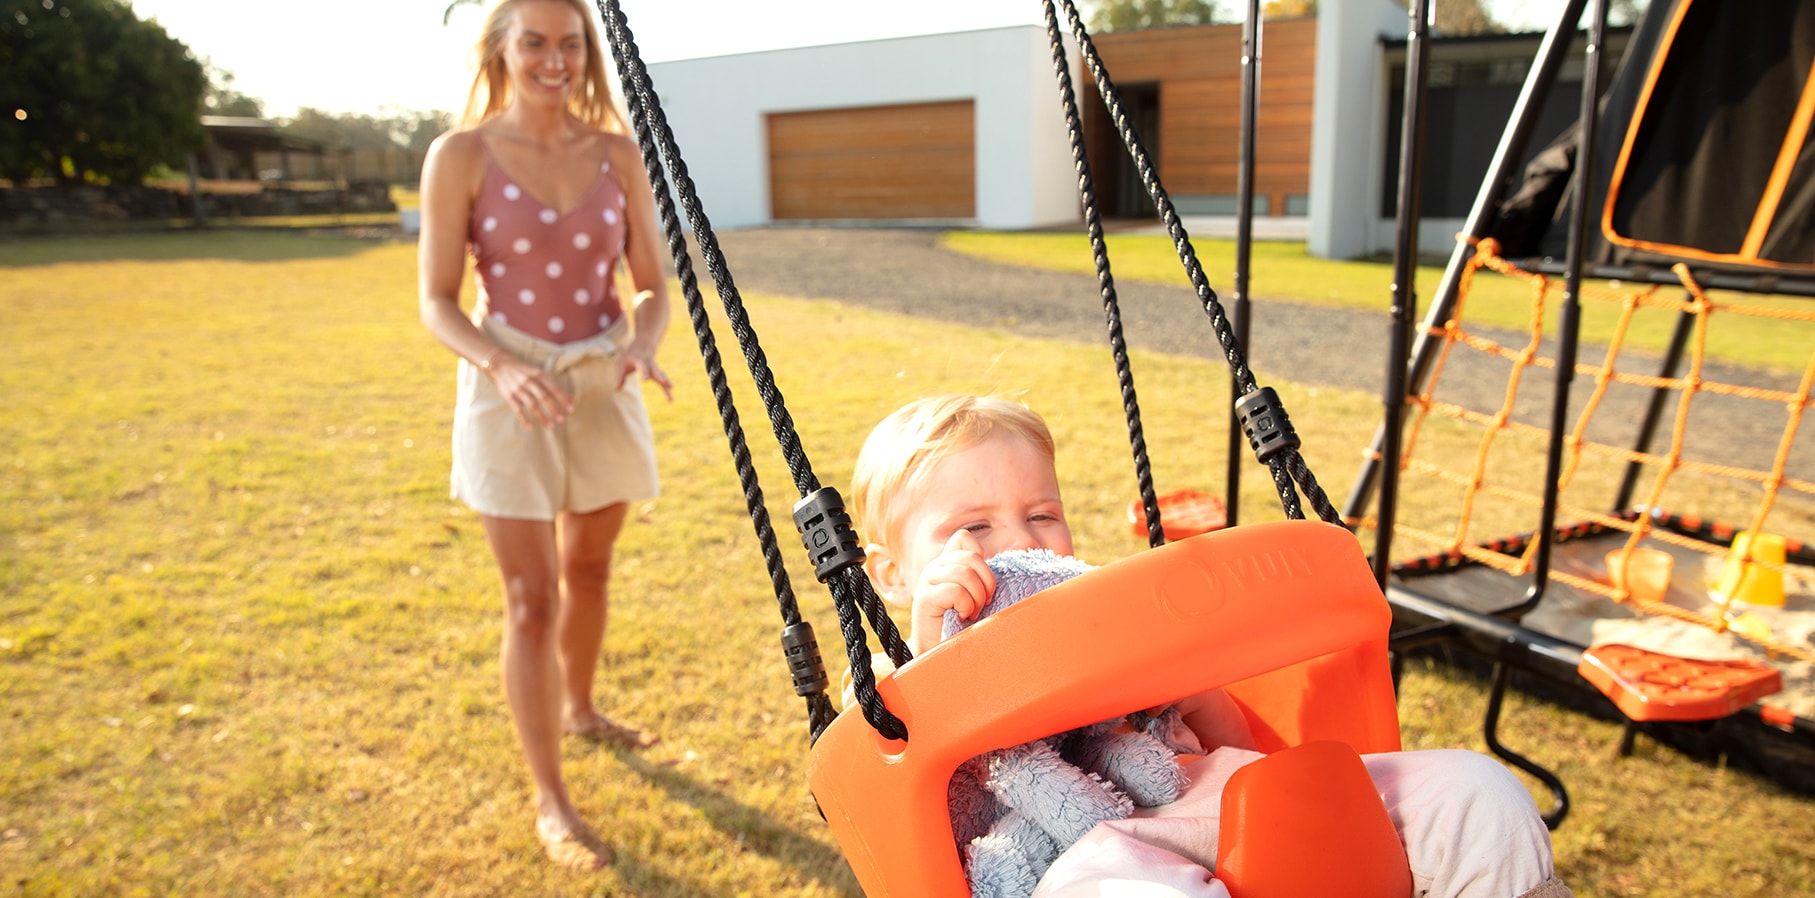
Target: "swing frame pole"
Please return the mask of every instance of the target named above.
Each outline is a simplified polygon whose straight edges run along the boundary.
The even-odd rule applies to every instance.
[[[1232,290],[1230,322],[1240,345],[1252,352],[1250,340],[1250,297],[1249,290],[1257,133],[1258,95],[1261,72],[1262,24],[1259,0],[1248,0],[1244,24],[1241,66],[1241,89],[1242,99],[1239,138],[1238,175],[1238,210],[1235,265]],[[1234,408],[1244,395],[1232,380],[1228,422],[1225,497],[1226,526],[1235,526],[1239,519],[1241,468],[1245,440]]]
[[[1587,250],[1592,185],[1599,120],[1599,101],[1608,0],[1592,0],[1578,124],[1578,146],[1574,171],[1563,290],[1558,327],[1559,346],[1546,461],[1546,472],[1531,584],[1523,602],[1501,613],[1515,619],[1539,604],[1549,583],[1550,556],[1555,539],[1564,436],[1568,428],[1570,392],[1578,354],[1582,271]]]
[[[1543,101],[1548,97],[1566,57],[1587,0],[1566,0],[1564,9],[1541,43],[1534,65],[1527,76],[1465,224],[1463,238],[1457,241],[1419,332],[1415,336],[1405,380],[1406,394],[1422,388],[1438,348],[1428,331],[1441,325],[1453,308],[1459,293],[1461,273],[1473,250],[1473,241],[1486,235],[1535,128]],[[1374,434],[1357,479],[1343,505],[1341,518],[1352,521],[1360,519],[1377,486],[1382,462],[1385,433],[1384,423]],[[1396,502],[1398,497],[1382,493],[1381,503]],[[1404,395],[1387,400],[1404,402]]]
[[[1415,274],[1418,255],[1425,125],[1425,101],[1428,83],[1426,62],[1431,0],[1413,0],[1408,9],[1409,23],[1400,152],[1398,208],[1389,346],[1383,401],[1383,458],[1393,460],[1380,470],[1382,496],[1396,496],[1399,482],[1403,416],[1406,390],[1406,362],[1416,310]],[[1390,573],[1391,546],[1397,503],[1382,501],[1378,514],[1372,564],[1378,585],[1384,590]]]

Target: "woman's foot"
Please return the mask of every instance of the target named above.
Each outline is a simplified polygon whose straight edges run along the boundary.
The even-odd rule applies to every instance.
[[[579,715],[569,715],[563,725],[566,733],[610,746],[632,749],[641,749],[651,747],[659,742],[659,737],[637,727],[611,720],[591,710]]]
[[[536,826],[537,835],[549,859],[562,867],[582,872],[594,872],[606,866],[612,861],[612,851],[597,834],[583,822],[565,823],[554,817],[539,817]]]

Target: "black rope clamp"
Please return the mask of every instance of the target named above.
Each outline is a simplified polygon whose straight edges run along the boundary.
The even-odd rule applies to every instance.
[[[1241,427],[1257,459],[1263,463],[1281,452],[1298,449],[1301,443],[1276,392],[1270,387],[1261,387],[1244,395],[1235,404],[1235,411]]]
[[[823,662],[814,632],[810,623],[802,621],[790,625],[782,631],[781,640],[785,658],[789,668],[796,694],[804,697],[815,695],[826,690],[829,685],[829,677]]]
[[[849,567],[863,563],[865,557],[841,497],[836,488],[822,487],[807,495],[794,506],[793,517],[811,559],[816,564],[815,575],[822,583]]]

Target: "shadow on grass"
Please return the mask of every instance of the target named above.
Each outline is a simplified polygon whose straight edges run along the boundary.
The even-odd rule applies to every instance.
[[[0,242],[0,267],[23,267],[69,263],[93,263],[119,261],[185,261],[204,260],[270,262],[349,257],[397,239],[395,228],[261,228],[194,228],[151,231],[99,231],[90,233],[13,237]]]
[[[751,850],[797,870],[803,876],[840,895],[862,898],[853,876],[837,875],[835,871],[849,871],[841,854],[786,827],[778,824],[765,813],[734,799],[666,766],[651,762],[633,753],[619,752],[620,759],[646,781],[662,789],[675,799],[697,807],[711,825]]]

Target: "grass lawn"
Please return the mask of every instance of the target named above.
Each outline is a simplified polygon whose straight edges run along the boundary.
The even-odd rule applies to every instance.
[[[779,657],[777,613],[691,338],[677,329],[663,350],[677,400],[652,404],[666,495],[637,508],[617,554],[613,611],[599,686],[608,711],[659,731],[663,743],[640,754],[567,744],[565,764],[581,810],[620,851],[613,867],[589,877],[549,869],[531,833],[530,790],[498,685],[499,586],[476,518],[446,495],[453,362],[415,320],[414,246],[282,233],[214,232],[9,241],[0,247],[0,578],[0,890],[10,894],[854,896],[859,892],[804,788],[805,718]],[[1015,391],[1052,421],[1080,556],[1103,562],[1141,549],[1122,516],[1132,483],[1113,372],[1099,349],[903,318],[835,304],[755,296],[751,308],[821,479],[842,485],[868,426],[905,399],[940,390]],[[1809,802],[1742,772],[1692,762],[1643,738],[1634,758],[1616,759],[1617,727],[1515,695],[1501,734],[1570,783],[1576,809],[1555,836],[1558,869],[1581,896],[1786,895],[1815,891],[1815,820]],[[1227,385],[1205,361],[1135,354],[1160,486],[1221,484],[1222,415],[1202,411]],[[1483,684],[1447,668],[1414,663],[1400,695],[1406,746],[1479,748]],[[1373,397],[1279,384],[1326,486],[1340,493],[1378,412]],[[777,520],[795,499],[745,377],[733,378]],[[805,612],[836,659],[830,601],[784,541]],[[1244,488],[1245,518],[1265,518],[1271,487],[1258,473]]]

